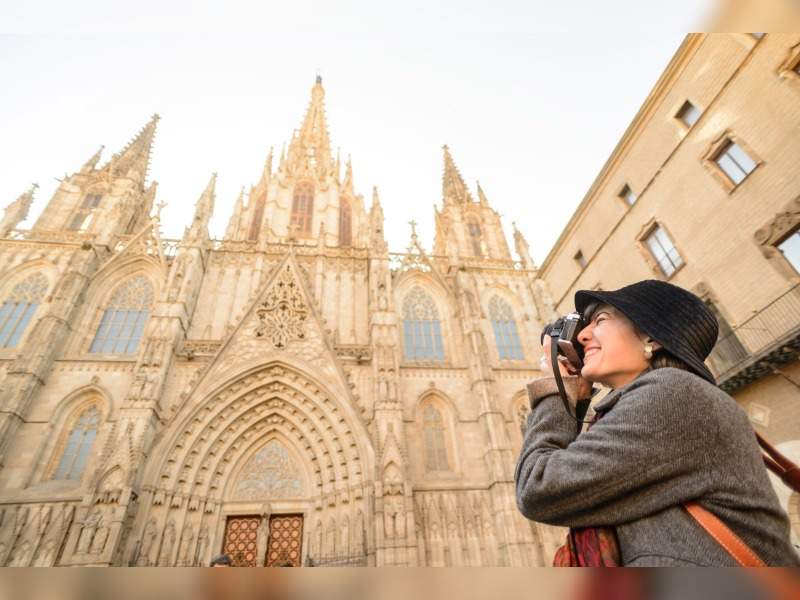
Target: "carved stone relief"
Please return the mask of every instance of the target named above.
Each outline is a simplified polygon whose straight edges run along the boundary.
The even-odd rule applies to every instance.
[[[290,266],[286,265],[271,286],[264,299],[256,310],[256,315],[260,323],[255,330],[256,337],[267,339],[275,348],[282,349],[286,347],[290,341],[305,338],[305,322],[309,315],[309,311],[299,285],[295,280]]]
[[[248,459],[241,471],[233,493],[234,498],[240,500],[250,500],[296,498],[301,497],[304,493],[302,481],[298,467],[292,459],[287,449],[278,440],[272,440]]]

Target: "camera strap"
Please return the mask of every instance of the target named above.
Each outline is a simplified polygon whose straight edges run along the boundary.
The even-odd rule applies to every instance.
[[[568,395],[565,388],[559,367],[558,358],[558,348],[556,343],[551,343],[551,364],[554,376],[561,400],[569,416],[576,420],[577,430],[576,434],[580,434],[583,424],[585,423],[584,418],[588,409],[591,399],[576,400],[575,414],[573,414],[571,409]]]

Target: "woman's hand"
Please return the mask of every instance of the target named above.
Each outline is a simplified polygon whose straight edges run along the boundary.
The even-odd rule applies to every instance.
[[[558,360],[559,371],[563,377],[568,377],[577,376],[577,396],[574,400],[586,399],[591,397],[592,383],[580,376],[580,372],[563,356],[559,355]],[[548,374],[553,372],[550,358],[551,356],[551,336],[545,335],[543,341],[543,349],[542,364],[543,370]]]

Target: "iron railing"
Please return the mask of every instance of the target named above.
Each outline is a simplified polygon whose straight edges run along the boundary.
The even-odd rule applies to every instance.
[[[752,315],[732,329],[730,333],[719,339],[708,359],[709,365],[721,384],[761,356],[790,341],[800,333],[800,284],[796,284],[787,291],[759,310],[754,311]]]
[[[323,555],[315,557],[309,556],[306,557],[305,566],[310,567],[364,567],[368,566],[368,559],[366,554],[356,554],[352,555],[346,554],[333,554],[331,555]]]

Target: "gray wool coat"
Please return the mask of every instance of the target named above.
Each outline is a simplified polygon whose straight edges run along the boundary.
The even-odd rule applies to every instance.
[[[593,408],[603,416],[588,430],[576,436],[576,424],[566,413],[559,397],[551,394],[535,400],[515,472],[517,504],[523,515],[534,521],[565,527],[615,526],[624,566],[735,566],[735,560],[681,507],[683,502],[694,500],[717,516],[769,565],[800,565],[800,558],[790,543],[789,522],[770,483],[750,422],[741,407],[726,393],[692,373],[671,367],[649,371],[619,390],[612,391]]]

